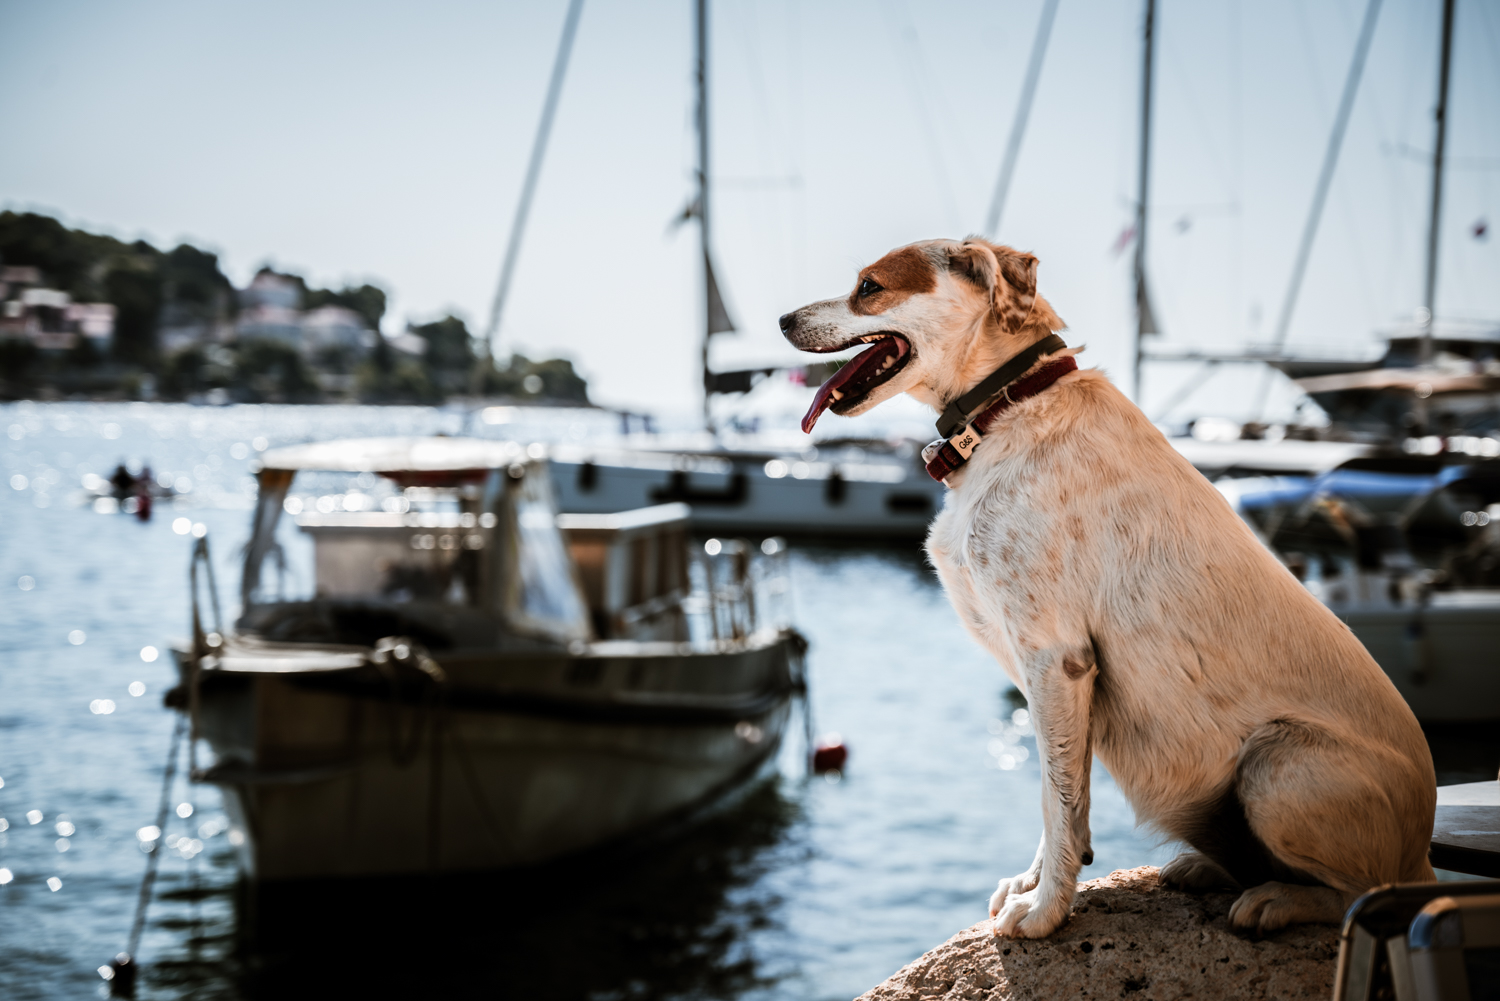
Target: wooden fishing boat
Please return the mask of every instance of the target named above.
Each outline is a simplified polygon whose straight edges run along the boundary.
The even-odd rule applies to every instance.
[[[232,632],[210,624],[198,600],[207,540],[200,540],[194,563],[194,639],[175,651],[182,682],[174,698],[214,757],[194,778],[221,785],[243,869],[261,881],[483,870],[536,863],[651,832],[681,820],[763,771],[776,753],[802,681],[802,637],[774,617],[784,595],[783,545],[768,539],[761,554],[735,540],[690,547],[685,505],[671,504],[618,514],[558,516],[546,464],[514,443],[438,437],[327,442],[266,452],[241,585],[242,611]],[[293,596],[299,572],[311,581]]]

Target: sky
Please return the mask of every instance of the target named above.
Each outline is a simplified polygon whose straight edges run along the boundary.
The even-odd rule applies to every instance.
[[[70,225],[167,247],[183,240],[216,252],[237,283],[268,263],[317,284],[372,281],[389,291],[388,333],[452,312],[479,329],[488,313],[567,2],[530,2],[97,2],[0,0],[0,207],[54,213]],[[795,361],[775,318],[806,302],[847,293],[858,267],[909,241],[978,232],[988,208],[1042,2],[712,0],[710,55],[714,248],[721,285],[740,333],[714,340],[718,367]],[[571,358],[601,403],[667,412],[695,410],[701,293],[693,228],[671,225],[692,195],[692,0],[587,0],[502,329],[500,351]],[[1367,0],[1160,0],[1148,266],[1164,345],[1228,350],[1270,340]],[[999,237],[1040,257],[1040,289],[1070,326],[1067,338],[1129,390],[1134,324],[1130,250],[1114,251],[1135,210],[1143,3],[1062,0]],[[1375,334],[1421,304],[1441,5],[1434,0],[1386,0],[1288,340],[1291,350],[1318,355],[1377,353]],[[1500,5],[1494,0],[1458,0],[1437,315],[1500,319]],[[1143,397],[1151,417],[1247,416],[1261,375],[1231,366],[1206,377],[1189,366],[1150,365]],[[1278,383],[1271,415],[1290,413],[1296,391]],[[1155,412],[1186,389],[1171,415]]]

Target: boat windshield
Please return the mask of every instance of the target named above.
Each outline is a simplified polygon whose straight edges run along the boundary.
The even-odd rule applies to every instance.
[[[578,588],[576,574],[556,522],[556,511],[544,462],[516,463],[504,470],[475,470],[449,475],[263,470],[252,539],[247,551],[242,593],[245,608],[310,601],[407,606],[436,604],[503,618],[515,631],[564,640],[589,638],[588,613]]]

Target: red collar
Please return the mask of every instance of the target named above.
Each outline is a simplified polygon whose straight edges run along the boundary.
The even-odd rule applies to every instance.
[[[1030,374],[1006,386],[996,402],[954,433],[952,437],[931,442],[924,450],[924,455],[932,455],[926,464],[926,470],[932,478],[941,482],[966,463],[982,438],[1002,412],[1013,406],[1044,391],[1065,375],[1077,369],[1077,363],[1071,355],[1043,365]]]

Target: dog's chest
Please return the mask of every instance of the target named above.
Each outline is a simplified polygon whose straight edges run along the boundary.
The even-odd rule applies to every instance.
[[[927,551],[948,595],[969,628],[988,648],[1026,631],[1026,622],[1036,614],[1036,607],[1051,600],[1061,582],[1064,559],[1046,512],[1034,511],[1022,496],[1007,496],[992,490],[976,490],[981,484],[965,483],[951,494],[928,534]]]

